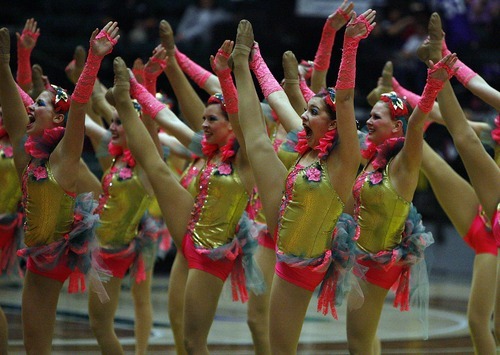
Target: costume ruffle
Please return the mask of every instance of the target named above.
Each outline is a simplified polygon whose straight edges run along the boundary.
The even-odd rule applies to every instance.
[[[104,302],[109,299],[101,283],[102,279],[105,280],[109,273],[94,263],[91,257],[92,252],[97,248],[95,236],[95,228],[99,218],[94,212],[97,206],[97,202],[93,198],[93,193],[85,193],[77,196],[75,204],[73,225],[71,231],[59,240],[46,245],[36,246],[18,250],[18,256],[26,258],[30,256],[37,268],[41,270],[50,270],[56,267],[63,256],[67,256],[66,266],[74,271],[69,277],[68,293],[75,293],[79,291],[83,292],[86,288],[84,275],[89,274],[91,282],[95,285],[100,298]],[[100,277],[97,272],[101,273]]]
[[[234,267],[231,273],[231,286],[233,301],[241,300],[244,304],[248,299],[248,289],[258,295],[265,291],[265,285],[262,273],[254,259],[254,255],[258,245],[258,241],[251,237],[251,232],[252,222],[245,211],[240,220],[237,228],[236,235],[231,242],[217,248],[211,249],[197,247],[196,251],[209,257],[213,260],[219,260],[225,258],[229,260],[236,260]]]
[[[421,216],[412,204],[406,221],[401,243],[393,249],[388,251],[381,251],[375,254],[371,253],[367,253],[358,248],[358,260],[372,261],[376,262],[382,269],[387,269],[394,265],[403,266],[403,272],[398,280],[391,289],[395,294],[393,306],[403,311],[410,311],[410,304],[418,309],[420,319],[424,327],[425,339],[428,333],[428,315],[429,285],[424,250],[435,242],[431,233],[426,231],[425,227],[422,222]]]
[[[143,218],[140,223],[141,228],[138,234],[126,247],[118,248],[105,248],[106,253],[101,253],[101,257],[105,260],[107,255],[114,258],[123,258],[124,260],[134,258],[130,268],[131,279],[134,279],[137,284],[146,280],[146,272],[153,268],[156,258],[156,248],[158,228],[155,222],[150,218]]]
[[[321,312],[325,315],[330,311],[333,317],[337,319],[336,306],[340,306],[343,300],[350,290],[350,280],[351,270],[355,264],[355,252],[356,246],[354,240],[354,236],[356,228],[356,223],[351,215],[344,213],[340,216],[334,231],[331,252],[331,263],[321,284],[318,299],[317,311]]]

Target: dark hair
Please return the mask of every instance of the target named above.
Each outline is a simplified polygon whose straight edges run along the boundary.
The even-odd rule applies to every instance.
[[[332,120],[336,120],[336,111],[335,96],[335,92],[334,88],[330,87],[329,87],[325,89],[322,89],[316,94],[312,97],[317,97],[322,98],[325,104],[326,110]]]

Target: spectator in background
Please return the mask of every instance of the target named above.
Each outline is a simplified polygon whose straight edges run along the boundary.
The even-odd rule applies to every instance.
[[[191,52],[195,49],[200,52],[208,52],[212,43],[212,36],[214,26],[220,23],[231,20],[232,14],[218,5],[216,0],[197,0],[196,4],[189,5],[183,14],[176,31],[175,43],[182,51]]]

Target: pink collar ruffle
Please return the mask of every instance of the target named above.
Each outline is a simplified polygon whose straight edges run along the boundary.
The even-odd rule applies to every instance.
[[[318,145],[312,149],[318,151],[318,158],[322,159],[326,158],[336,144],[337,140],[337,130],[329,130],[320,140]],[[301,155],[307,152],[310,148],[307,143],[306,133],[303,129],[297,133],[298,141],[294,149]]]
[[[130,150],[126,149],[123,149],[123,147],[118,145],[116,145],[111,142],[108,145],[108,150],[111,156],[116,157],[122,156],[122,160],[131,168],[135,166],[136,162]]]
[[[203,154],[209,158],[209,159],[216,155],[220,150],[222,161],[225,162],[229,162],[236,154],[238,147],[237,145],[238,143],[235,136],[230,137],[225,145],[219,148],[218,144],[211,144],[207,142],[204,135],[201,142],[202,146],[202,150]]]
[[[383,143],[377,146],[372,142],[367,139],[366,142],[367,146],[366,149],[361,150],[362,157],[369,161],[373,159],[372,164],[374,170],[378,170],[384,168],[392,157],[393,157],[400,151],[403,146],[405,139],[404,137],[398,137],[396,138],[389,138]]]
[[[51,129],[45,129],[41,136],[29,136],[24,146],[26,153],[35,158],[40,159],[47,159],[60,141],[64,135],[65,129],[64,127],[56,127]]]

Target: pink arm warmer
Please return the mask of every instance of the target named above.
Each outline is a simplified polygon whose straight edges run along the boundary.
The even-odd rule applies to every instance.
[[[166,105],[157,100],[155,96],[148,91],[145,87],[138,83],[134,77],[131,77],[130,82],[130,90],[131,96],[137,100],[142,107],[143,113],[150,116],[154,119],[158,113],[160,111],[166,107]]]
[[[147,70],[144,70],[144,79],[145,83],[144,83],[146,88],[151,94],[155,95],[156,93],[156,85],[158,76],[162,73],[166,66],[167,65],[165,60],[162,60],[155,57],[151,57],[149,60],[153,62],[158,64],[160,67],[160,69],[156,71],[152,72]]]
[[[17,88],[21,98],[25,107],[27,107],[33,104],[34,102],[32,98],[16,83]]]
[[[459,60],[457,60],[455,66],[459,68],[458,69],[455,75],[455,76],[460,83],[465,87],[466,87],[470,80],[478,74],[475,72]],[[443,57],[451,53],[448,49],[444,40],[443,39],[442,48],[442,53]]]
[[[30,56],[33,48],[27,48],[20,45],[24,38],[28,36],[33,38],[35,43],[41,33],[35,33],[27,30],[23,30],[22,32],[20,41],[18,41],[17,45],[18,65],[16,79],[17,82],[22,85],[28,84],[32,82],[32,73],[31,69]]]
[[[336,31],[330,24],[330,20],[327,20],[324,25],[320,42],[315,56],[314,63],[314,69],[320,71],[327,71],[330,65],[331,53],[333,48]]]
[[[227,114],[234,114],[238,113],[238,100],[237,91],[232,78],[231,71],[228,67],[227,69],[221,71],[217,73],[220,82],[226,108]]]
[[[306,102],[310,102],[308,101],[315,95],[313,91],[309,88],[305,79],[303,78],[301,78],[299,82],[299,86],[303,96]]]
[[[212,74],[212,73],[200,66],[194,62],[184,54],[180,52],[176,47],[175,50],[175,57],[177,61],[183,72],[187,75],[202,89],[208,79]]]
[[[274,77],[270,71],[267,65],[261,55],[260,50],[257,44],[254,44],[253,49],[253,55],[249,65],[251,69],[255,75],[258,81],[264,96],[267,99],[268,96],[274,92],[279,91],[283,89],[278,82]]]
[[[99,56],[93,53],[91,45],[85,65],[81,74],[76,84],[75,90],[72,95],[72,99],[76,102],[84,104],[88,102],[92,94],[93,89],[94,85],[102,60],[105,56]],[[101,30],[95,38],[96,40],[106,36],[110,42],[114,45],[118,42],[109,36],[107,32]]]

